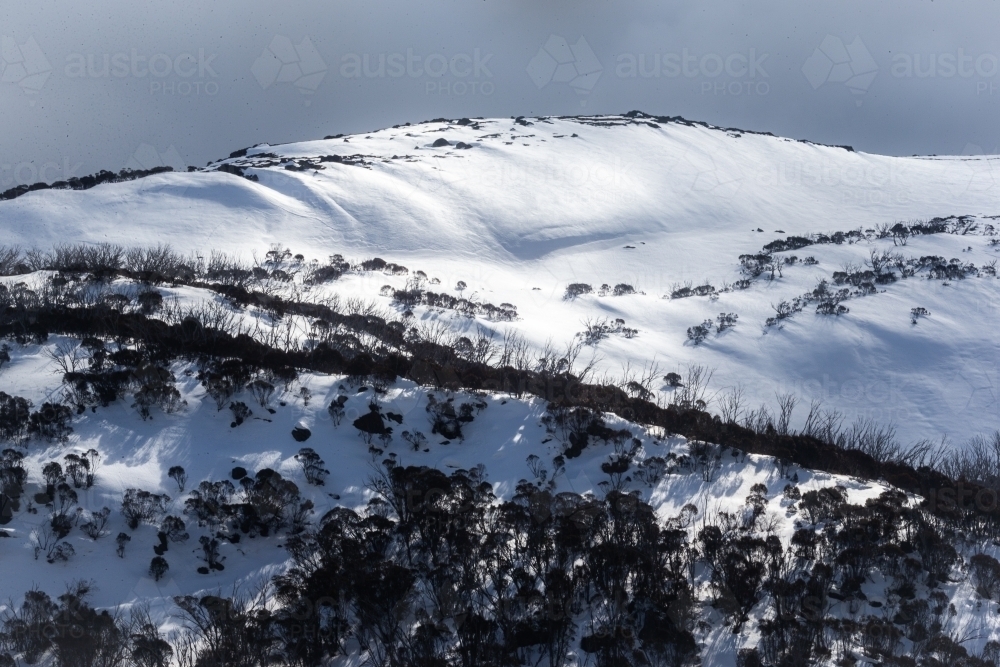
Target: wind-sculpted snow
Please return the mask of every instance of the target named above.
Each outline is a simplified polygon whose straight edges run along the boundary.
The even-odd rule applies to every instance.
[[[179,251],[206,254],[212,249],[251,255],[275,243],[321,261],[335,252],[358,259],[377,255],[438,277],[448,289],[461,279],[478,298],[516,305],[520,319],[503,327],[519,330],[538,351],[551,339],[560,346],[585,329],[585,320],[620,319],[639,333],[635,338],[613,337],[599,344],[599,371],[620,377],[626,364],[634,368],[655,362],[674,371],[699,363],[715,369],[715,389],[743,385],[750,404],[773,404],[775,393],[794,393],[802,401],[819,400],[851,419],[866,417],[894,423],[901,439],[960,442],[977,433],[992,431],[1000,419],[997,283],[988,276],[965,280],[904,280],[843,306],[851,311],[841,317],[817,315],[814,305],[772,327],[763,326],[778,305],[810,292],[849,262],[862,267],[872,248],[913,256],[939,256],[983,266],[998,257],[991,230],[1000,191],[1000,160],[991,156],[894,158],[672,119],[631,114],[626,117],[442,120],[348,136],[274,146],[259,145],[194,172],[161,174],[85,190],[42,190],[0,203],[0,229],[5,243],[45,249],[65,241],[149,246],[168,241]],[[975,233],[919,235],[902,248],[872,233],[852,242],[775,253],[778,258],[813,256],[817,264],[798,264],[745,290],[723,290],[743,279],[738,259],[779,238],[861,230],[951,216],[973,216]],[[684,332],[724,313],[738,315],[737,325],[693,347]],[[717,294],[685,299],[661,299],[688,284],[715,286]],[[346,281],[337,288],[369,299],[383,285]],[[634,295],[604,299],[596,295],[600,285],[632,284]],[[562,298],[569,283],[593,284],[594,293],[568,302]],[[475,324],[459,317],[447,323],[459,332]],[[912,309],[923,308],[931,315],[911,325]],[[404,278],[383,281],[402,289]]]

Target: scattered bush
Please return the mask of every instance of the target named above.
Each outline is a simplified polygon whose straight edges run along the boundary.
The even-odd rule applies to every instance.
[[[373,402],[369,406],[369,412],[354,420],[353,425],[359,432],[366,444],[371,444],[372,436],[388,437],[392,431],[391,427],[386,426],[379,406]]]
[[[339,426],[343,418],[345,412],[344,407],[348,398],[346,395],[341,394],[335,399],[331,403],[328,408],[328,412],[333,422],[334,426]]]
[[[258,378],[249,383],[247,387],[258,403],[264,409],[268,409],[272,397],[275,391],[275,386],[270,382],[261,378]]]
[[[720,313],[717,319],[717,333],[721,333],[727,329],[734,327],[738,319],[738,315],[733,313]]]
[[[771,327],[789,318],[796,313],[801,311],[804,306],[804,300],[800,297],[796,297],[792,302],[782,301],[777,305],[771,304],[776,314],[775,316],[767,318],[765,322],[765,327]]]
[[[233,421],[230,426],[234,428],[240,425],[245,421],[252,416],[252,412],[246,404],[240,401],[230,403],[230,409],[233,415]]]
[[[27,426],[27,430],[29,434],[52,441],[66,441],[73,428],[69,424],[72,414],[69,407],[62,404],[45,402],[37,412],[31,413]]]
[[[312,448],[302,448],[295,456],[296,460],[302,465],[307,482],[314,485],[323,485],[326,476],[329,475],[329,470],[324,469],[325,462],[321,458]]]
[[[171,515],[167,515],[164,519],[160,527],[159,533],[165,536],[166,539],[173,543],[186,541],[190,536],[186,531],[186,524],[181,518]]]
[[[121,531],[116,538],[116,553],[120,558],[124,558],[125,548],[126,544],[131,541],[131,537],[127,534]]]
[[[428,403],[426,410],[430,417],[432,428],[431,432],[440,435],[449,440],[463,439],[462,425],[473,421],[473,414],[475,407],[472,403],[463,403],[455,408],[454,398],[450,397],[442,401],[438,400],[433,394],[428,394]]]
[[[567,286],[564,299],[574,299],[585,294],[593,293],[593,289],[591,285],[583,283],[574,283]]]
[[[140,489],[128,488],[123,498],[121,511],[129,528],[134,530],[142,523],[154,522],[158,516],[165,512],[166,507],[170,500],[169,496],[162,494],[155,494]]]
[[[151,561],[149,569],[149,573],[157,582],[164,577],[169,569],[169,566],[165,558],[161,556],[155,556]]]
[[[178,487],[178,492],[183,494],[187,479],[187,475],[185,469],[180,466],[171,466],[168,471],[168,477],[174,480]]]
[[[709,284],[705,284],[692,287],[690,282],[682,286],[675,285],[671,288],[670,297],[672,299],[686,298],[694,296],[709,296],[717,293],[716,288]]]
[[[973,582],[979,595],[987,599],[992,599],[1000,593],[1000,563],[994,558],[985,554],[977,554],[972,556],[969,562]]]
[[[427,439],[421,432],[417,431],[412,432],[408,431],[403,431],[401,437],[406,441],[410,443],[414,451],[418,451],[426,447]]]
[[[711,320],[705,320],[702,324],[687,328],[687,337],[695,345],[702,343],[707,337],[711,331],[713,324]]]
[[[135,370],[133,374],[135,380],[140,387],[135,393],[133,406],[138,411],[143,420],[151,419],[151,407],[156,406],[169,415],[176,412],[187,403],[181,399],[180,393],[173,384],[174,378],[170,370],[150,364]]]
[[[111,508],[105,507],[100,510],[91,514],[91,520],[81,525],[81,529],[93,540],[99,539],[103,534],[111,513]]]
[[[196,570],[202,574],[207,574],[213,570],[221,571],[225,569],[222,563],[225,559],[225,557],[220,556],[219,549],[220,544],[217,539],[202,535],[199,539],[201,550],[199,558],[205,562],[206,566],[200,567]]]

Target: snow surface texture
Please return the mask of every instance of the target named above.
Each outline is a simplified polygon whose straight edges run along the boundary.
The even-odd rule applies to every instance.
[[[482,302],[515,304],[517,320],[499,322],[423,305],[414,307],[415,325],[469,334],[479,327],[522,333],[537,350],[578,340],[587,323],[607,319],[613,333],[587,347],[600,356],[596,371],[617,378],[658,362],[655,399],[670,398],[662,374],[698,363],[714,369],[713,391],[742,384],[752,407],[785,392],[857,416],[895,423],[902,441],[949,437],[955,444],[998,425],[997,277],[986,268],[995,257],[996,158],[890,158],[699,125],[618,118],[435,122],[355,136],[276,147],[261,146],[197,172],[167,174],[81,191],[40,191],[0,204],[3,242],[44,249],[66,242],[170,243],[178,250],[207,256],[211,249],[261,255],[271,243],[322,261],[335,252],[355,261],[376,255],[410,267],[407,274],[353,271],[314,289],[316,297],[362,298],[401,312],[383,285],[402,290],[419,269],[430,278],[424,288]],[[67,538],[77,554],[65,563],[34,559],[33,536],[49,513],[18,511],[0,543],[6,577],[0,577],[0,600],[17,600],[34,585],[56,596],[71,579],[94,579],[96,607],[146,601],[165,630],[176,627],[170,597],[248,589],[285,568],[284,533],[222,544],[225,571],[198,574],[197,538],[207,532],[188,520],[189,541],[169,545],[167,577],[157,582],[147,574],[157,527],[141,525],[119,560],[113,536],[127,527],[119,510],[127,487],[171,495],[169,514],[181,515],[185,496],[166,472],[177,464],[188,470],[188,491],[204,479],[225,480],[236,465],[253,472],[269,466],[294,482],[315,505],[313,519],[335,506],[363,507],[373,458],[351,423],[374,396],[337,377],[306,375],[273,401],[274,415],[256,406],[247,392],[237,397],[254,408],[254,417],[233,429],[229,410],[218,411],[186,365],[172,367],[185,407],[144,422],[125,400],[75,418],[68,444],[30,443],[27,499],[40,489],[43,464],[94,448],[103,456],[95,487],[77,492],[85,514],[111,507],[106,534],[95,542],[75,528]],[[518,480],[533,477],[525,459],[534,453],[546,468],[564,446],[543,428],[544,402],[491,394],[459,443],[430,436],[425,452],[396,437],[386,450],[407,465],[430,465],[446,470],[484,465],[499,498],[509,498]],[[702,515],[741,509],[752,485],[764,483],[775,532],[786,546],[796,523],[781,493],[785,482],[771,458],[727,454],[711,481],[695,473],[666,476],[653,486],[634,485],[666,520],[692,501]],[[48,355],[64,340],[54,335],[44,345],[14,346],[0,373],[0,389],[40,404],[61,392],[58,367]],[[932,279],[926,267],[861,297],[852,285],[835,285],[834,272],[864,271],[874,249],[906,259],[936,256],[979,269]],[[946,631],[977,638],[966,647],[975,650],[1000,634],[994,603],[978,600],[967,579],[943,586],[956,611]],[[776,239],[862,229],[843,243],[821,243],[773,254],[783,262],[772,280],[770,269],[740,290],[740,255],[755,254]],[[396,429],[430,433],[427,390],[401,380],[380,399],[385,410],[403,416]],[[556,489],[598,493],[610,447],[592,446],[556,477]],[[716,621],[697,634],[705,664],[731,664],[737,649],[758,643],[752,631],[738,636]],[[842,484],[854,504],[883,492],[881,484],[795,469],[801,491]],[[637,458],[685,453],[690,445],[608,416],[609,426],[629,429],[643,443]],[[881,225],[951,216],[946,232],[913,236],[903,246],[874,233]],[[815,300],[795,310],[823,279],[833,291],[850,288],[843,315],[817,315]],[[294,455],[303,444],[314,448],[332,472],[323,486],[309,485]],[[219,298],[195,287],[157,287],[168,301],[188,308]],[[349,397],[342,425],[335,428],[325,409],[343,386]],[[885,599],[884,582],[872,581],[863,588],[870,601]],[[687,285],[713,285],[700,296],[668,298]],[[591,284],[594,291],[567,300],[566,287],[574,282]],[[686,333],[707,319],[714,323],[698,345]],[[1,279],[40,286],[47,272]],[[270,327],[264,313],[249,308],[236,316]],[[311,429],[311,439],[299,444],[290,434],[299,423]],[[738,314],[734,326],[717,330],[718,313]],[[767,325],[781,302],[790,303],[789,316]],[[274,292],[305,289],[299,277]],[[135,285],[118,279],[108,289],[130,291]],[[284,318],[305,337],[309,323]],[[217,169],[222,165],[245,170],[246,179]],[[631,285],[637,292],[614,296],[619,284]],[[313,393],[307,406],[298,392],[301,384]]]
[[[510,499],[519,480],[553,481],[552,490],[603,496],[601,464],[615,452],[611,444],[590,444],[579,457],[566,460],[564,471],[553,474],[552,460],[566,445],[544,427],[545,401],[498,395],[433,392],[402,379],[380,397],[371,388],[351,386],[344,377],[304,374],[287,390],[273,396],[274,414],[260,408],[246,391],[236,397],[250,403],[255,415],[234,429],[230,410],[220,410],[183,363],[171,367],[186,405],[174,415],[154,410],[153,419],[144,422],[126,400],[74,418],[74,431],[66,444],[30,441],[24,463],[29,475],[25,501],[44,488],[41,471],[45,463],[95,447],[103,456],[93,488],[78,490],[82,522],[104,506],[113,510],[103,536],[93,540],[75,527],[66,539],[76,553],[66,562],[47,563],[44,555],[34,558],[35,537],[49,517],[45,507],[32,514],[26,504],[3,529],[8,535],[0,543],[4,572],[17,574],[0,578],[0,599],[18,604],[26,591],[37,587],[55,597],[73,580],[93,582],[92,605],[126,611],[135,604],[148,605],[152,617],[169,639],[181,626],[172,597],[180,595],[231,595],[249,591],[287,568],[286,532],[220,544],[225,570],[199,574],[198,538],[210,532],[182,513],[185,500],[201,480],[225,481],[237,465],[252,473],[269,467],[295,483],[305,498],[316,504],[310,522],[338,505],[362,510],[371,494],[365,484],[375,471],[374,461],[393,454],[401,465],[429,465],[448,473],[482,464],[499,500]],[[634,480],[629,486],[655,507],[662,522],[677,516],[684,505],[693,503],[699,513],[688,529],[692,540],[705,519],[726,511],[741,516],[754,484],[767,486],[764,526],[786,546],[803,517],[781,493],[786,484],[796,484],[802,492],[838,485],[844,488],[849,503],[862,505],[887,489],[886,485],[792,466],[782,470],[773,458],[723,451],[711,475],[702,467],[665,475],[653,484]],[[148,573],[158,527],[146,523],[130,531],[120,511],[122,494],[131,487],[171,496],[166,513],[185,518],[190,539],[170,545],[165,555],[171,569],[157,582]],[[733,665],[737,650],[758,645],[757,622],[769,612],[769,604],[757,604],[745,629],[736,635],[709,603],[713,598],[706,567],[699,567],[697,578],[698,610],[705,622],[696,632],[703,665]],[[957,611],[948,617],[944,632],[971,638],[963,646],[977,653],[987,641],[1000,637],[1000,619],[993,601],[979,599],[969,579],[958,576],[939,587]],[[442,399],[485,404],[463,428],[464,440],[448,441],[432,434],[426,407],[431,393]],[[350,422],[367,411],[375,398],[385,412],[401,416],[391,443],[375,458]],[[641,443],[634,460],[636,466],[649,457],[689,454],[691,443],[605,415],[609,428],[629,430]],[[294,455],[303,444],[315,449],[331,472],[323,486],[309,485]],[[887,595],[887,582],[879,576],[863,585],[865,613],[877,614]],[[39,358],[65,340],[54,337],[44,345],[16,348],[15,361],[40,364]],[[24,395],[32,387],[43,394],[59,385],[55,376],[39,372],[13,389]],[[343,422],[335,427],[325,407],[340,394],[348,395]],[[426,434],[426,447],[416,450],[399,435],[405,430]],[[186,492],[181,492],[167,471],[178,464],[187,471]],[[131,535],[123,559],[116,556],[115,535],[122,531]],[[306,443],[295,442],[290,431],[301,424],[312,431]],[[835,602],[831,615],[851,615],[859,610]],[[300,387],[311,389],[308,405],[301,398]],[[530,455],[538,456],[539,467],[530,466]]]
[[[18,574],[0,578],[0,600],[18,602],[33,586],[57,596],[71,580],[93,581],[92,605],[105,608],[145,603],[165,634],[180,628],[172,596],[244,593],[284,570],[288,556],[282,547],[286,533],[245,539],[236,544],[220,541],[225,570],[199,575],[198,537],[209,532],[183,513],[184,501],[201,480],[226,480],[237,465],[252,473],[269,467],[296,484],[304,498],[314,502],[313,521],[337,505],[362,510],[372,493],[365,487],[375,460],[351,423],[377,397],[384,412],[403,416],[383,456],[395,454],[402,465],[430,465],[448,473],[482,464],[499,500],[511,498],[519,479],[537,479],[526,459],[534,453],[555,484],[553,492],[604,493],[599,484],[608,478],[599,467],[614,451],[611,445],[591,445],[577,458],[566,460],[565,471],[552,477],[552,460],[566,446],[544,428],[545,403],[537,399],[520,400],[500,395],[480,397],[456,392],[455,403],[485,401],[486,406],[463,428],[464,440],[448,442],[432,434],[427,413],[428,391],[402,379],[379,398],[368,388],[351,387],[343,377],[304,375],[286,392],[274,396],[275,414],[261,409],[246,392],[236,397],[250,403],[255,416],[233,429],[230,410],[220,410],[183,364],[172,367],[186,407],[172,415],[155,410],[151,421],[143,421],[125,400],[73,419],[74,432],[66,445],[31,441],[24,464],[29,474],[26,499],[43,490],[42,465],[94,447],[103,455],[94,487],[77,490],[84,520],[104,506],[113,509],[104,535],[95,541],[75,527],[66,539],[76,553],[66,562],[47,563],[44,553],[35,560],[33,532],[40,531],[49,514],[43,506],[31,514],[25,505],[3,529],[9,534],[0,544],[5,572]],[[768,486],[766,514],[773,517],[773,531],[787,548],[798,518],[781,492],[792,476],[802,492],[842,484],[851,503],[861,504],[886,490],[886,485],[792,467],[782,475],[773,459],[728,451],[709,480],[698,470],[666,475],[654,485],[631,483],[664,521],[678,515],[683,504],[695,504],[702,518],[723,511],[741,514],[753,484]],[[185,518],[190,539],[172,544],[164,555],[171,569],[157,582],[148,573],[158,527],[146,523],[130,531],[120,511],[122,494],[130,487],[170,495],[167,513]],[[713,621],[697,635],[705,664],[731,664],[738,648],[757,645],[756,622],[768,609],[759,604],[746,631],[735,636],[705,602],[704,610]],[[974,623],[979,644],[1000,635],[1000,615],[969,614],[977,599],[968,582],[949,583],[943,588],[963,613],[952,620],[953,629],[967,635]],[[629,429],[642,444],[634,461],[688,453],[688,441],[651,432],[607,414],[608,427]],[[294,455],[303,444],[314,448],[331,472],[322,487],[308,484]],[[325,408],[342,392],[348,395],[343,423],[335,427]],[[403,430],[420,431],[428,437],[425,450],[416,451],[399,435]],[[185,467],[188,477],[184,494],[167,472],[174,465]],[[122,531],[132,535],[123,559],[116,556],[115,535]],[[884,585],[877,582],[863,588],[870,600],[885,599]],[[290,431],[299,424],[313,431],[306,443],[295,442]],[[699,575],[699,597],[710,601],[707,572]],[[299,396],[299,386],[308,386],[313,397],[306,406]],[[39,346],[20,348],[16,355],[38,356]],[[54,338],[43,347],[53,349],[60,341]],[[700,525],[696,520],[689,529],[694,534]]]
[[[640,116],[563,119],[439,121],[326,140],[255,148],[196,172],[164,174],[83,191],[40,191],[0,204],[0,228],[5,243],[45,249],[62,242],[113,242],[129,245],[172,244],[177,250],[207,255],[210,248],[250,255],[275,243],[316,260],[337,252],[354,261],[377,255],[441,279],[439,291],[451,291],[460,279],[468,285],[463,295],[517,306],[519,320],[491,328],[520,330],[538,351],[550,340],[559,348],[583,330],[585,321],[622,319],[636,337],[612,336],[597,344],[598,372],[619,378],[644,365],[682,373],[690,363],[714,369],[713,391],[742,384],[748,403],[775,405],[775,395],[789,393],[843,413],[848,423],[859,417],[895,424],[901,442],[946,439],[954,445],[997,427],[1000,408],[997,283],[993,274],[966,280],[927,280],[926,274],[878,288],[878,294],[844,303],[851,311],[840,317],[815,314],[815,304],[770,328],[764,324],[782,301],[791,302],[849,263],[862,267],[872,249],[894,251],[907,258],[935,255],[982,267],[998,257],[990,225],[1000,203],[1000,157],[884,157],[771,136]],[[853,244],[815,246],[778,255],[813,256],[818,264],[788,266],[776,280],[758,280],[748,289],[682,299],[663,299],[682,286],[709,284],[720,290],[742,278],[738,258],[782,237],[855,230],[948,216],[973,216],[975,233],[916,236],[903,248],[871,236]],[[402,288],[406,277],[342,280],[336,292],[375,299],[383,283]],[[738,315],[737,325],[694,345],[685,331],[723,313]],[[562,298],[569,283],[591,283],[595,292],[570,301]],[[601,284],[634,286],[635,295],[600,297]],[[476,322],[457,316],[447,322],[456,332],[475,328]],[[930,315],[910,323],[913,308],[924,308]],[[249,179],[217,170],[241,168]],[[421,319],[438,316],[418,309]]]

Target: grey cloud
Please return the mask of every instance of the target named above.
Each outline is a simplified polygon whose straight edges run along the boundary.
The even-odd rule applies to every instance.
[[[157,147],[198,166],[247,145],[319,138],[437,117],[589,114],[637,109],[888,154],[960,154],[970,145],[987,154],[1000,151],[997,114],[1000,109],[1000,43],[995,34],[1000,8],[996,3],[835,2],[827,3],[706,1],[660,2],[462,2],[280,3],[226,0],[210,3],[190,0],[147,6],[115,0],[88,7],[66,2],[7,6],[0,34],[0,111],[5,123],[0,145],[0,189],[44,173],[48,181],[63,177],[61,165],[83,165],[73,175],[138,163],[137,146]]]

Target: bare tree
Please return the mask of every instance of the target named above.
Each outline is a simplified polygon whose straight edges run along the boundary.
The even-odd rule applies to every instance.
[[[707,368],[703,365],[695,364],[690,364],[687,369],[685,381],[672,393],[670,403],[679,407],[686,408],[705,409],[711,398],[708,394],[708,385],[715,371]]]
[[[529,345],[522,335],[515,330],[512,329],[505,332],[500,355],[499,365],[502,367],[512,367],[519,371],[528,369],[529,363]]]
[[[788,435],[790,422],[792,414],[797,403],[797,399],[791,393],[785,394],[776,394],[777,401],[779,410],[778,419],[776,426],[776,430],[779,435]]]
[[[48,350],[46,355],[55,362],[57,369],[55,372],[64,375],[71,372],[76,372],[78,366],[83,357],[79,344],[74,341],[61,341],[55,345],[54,349]]]
[[[737,384],[724,393],[719,400],[720,416],[724,423],[738,423],[745,409],[745,391],[742,384]]]

